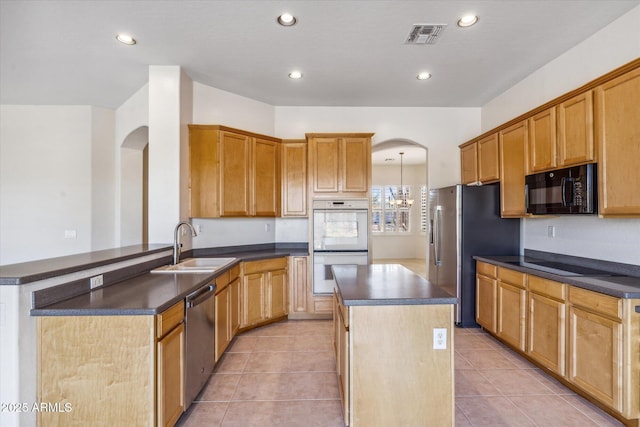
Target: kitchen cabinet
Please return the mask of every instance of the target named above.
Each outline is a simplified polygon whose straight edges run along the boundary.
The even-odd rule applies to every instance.
[[[486,183],[497,182],[500,178],[499,145],[498,133],[494,133],[479,140],[474,142],[465,144],[460,147],[462,171],[462,184],[467,184],[479,182]]]
[[[215,309],[215,359],[216,363],[220,359],[239,328],[240,299],[239,290],[239,266],[236,265],[216,278]]]
[[[289,277],[290,281],[290,302],[289,313],[290,317],[298,313],[307,313],[308,309],[307,301],[309,292],[309,256],[292,256],[290,259],[290,264],[289,269],[290,273]]]
[[[51,316],[37,317],[37,356],[39,371],[37,398],[39,402],[69,402],[72,406],[72,412],[37,412],[37,425],[69,425],[72,416],[74,425],[125,425],[172,426],[184,410],[184,302],[181,301],[158,315]]]
[[[521,351],[525,351],[526,315],[526,275],[522,273],[500,267],[498,267],[497,297],[496,304],[497,318],[496,327],[496,335],[504,341]]]
[[[467,184],[478,182],[478,145],[476,141],[471,143],[468,143],[460,147],[461,165],[461,184]]]
[[[556,108],[552,107],[533,116],[528,119],[528,129],[529,133],[528,140],[528,156],[529,164],[528,173],[533,173],[552,169],[557,166],[556,151],[557,144],[556,141]]]
[[[606,216],[640,216],[640,169],[638,165],[640,154],[640,68],[636,68],[595,88],[596,110],[596,138],[598,149],[599,214]]]
[[[334,330],[334,344],[337,375],[344,420],[345,425],[349,425],[350,394],[349,373],[349,327],[348,323],[349,315],[349,308],[341,304],[338,295],[334,294],[333,322]]]
[[[567,285],[539,277],[528,275],[528,287],[529,291],[528,302],[528,316],[527,328],[528,344],[526,350],[527,355],[537,361],[546,368],[561,376],[565,376],[566,342],[566,303]]]
[[[217,125],[189,125],[190,180],[189,184],[190,196],[190,217],[235,217],[252,216],[273,217],[278,215],[280,210],[280,139]]]
[[[368,197],[371,178],[371,133],[347,133],[343,134],[306,134],[309,145],[309,161],[311,185],[314,196],[337,196]]]
[[[476,322],[490,332],[496,332],[496,321],[497,311],[496,307],[497,295],[497,271],[496,267],[490,264],[481,262],[477,262],[476,271]]]
[[[242,285],[240,298],[242,302],[242,312],[240,329],[246,329],[261,324],[280,319],[286,316],[288,311],[287,258],[283,257],[256,261],[244,262]]]
[[[594,136],[594,131],[593,92],[590,90],[573,97],[566,101],[560,103],[557,107],[557,129],[558,137],[557,141],[558,147],[557,151],[559,167],[566,167],[595,161]]]
[[[308,145],[306,140],[283,140],[281,145],[282,149],[282,202],[281,217],[308,217],[308,212],[307,206],[308,200],[307,194],[308,186]]]
[[[623,409],[622,390],[624,358],[622,336],[623,332],[622,319],[622,300],[609,296],[577,288],[569,288],[569,298],[571,305],[569,311],[569,380],[602,402],[618,411]]]
[[[523,120],[499,132],[500,148],[500,168],[502,175],[500,189],[501,213],[501,217],[522,217],[526,216],[525,196],[525,181],[527,158],[526,152],[527,142],[527,121]]]

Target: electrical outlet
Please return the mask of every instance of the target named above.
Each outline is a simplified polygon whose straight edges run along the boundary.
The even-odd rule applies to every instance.
[[[67,239],[76,239],[77,237],[77,231],[74,229],[66,229],[64,232],[64,238]]]
[[[555,236],[555,226],[548,226],[547,233],[548,237],[550,238],[554,238]]]
[[[90,289],[94,289],[95,288],[103,285],[103,275],[99,275],[90,278]]]
[[[433,328],[433,349],[447,349],[447,328]]]

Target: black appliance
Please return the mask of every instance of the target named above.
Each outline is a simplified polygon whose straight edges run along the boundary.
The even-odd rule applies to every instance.
[[[455,324],[464,327],[477,327],[476,318],[476,263],[472,257],[476,255],[517,255],[520,249],[520,219],[500,218],[500,192],[499,184],[480,186],[464,186],[460,185],[429,190],[430,231],[429,242],[429,261],[428,276],[431,283],[439,286],[458,298],[458,303],[455,308]]]
[[[596,175],[596,164],[592,163],[583,165],[545,172],[525,176],[525,186],[526,208],[527,213],[543,215],[549,214],[553,215],[562,214],[597,214]]]

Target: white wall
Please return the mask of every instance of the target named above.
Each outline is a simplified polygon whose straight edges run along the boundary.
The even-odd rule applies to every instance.
[[[598,77],[640,56],[640,5],[603,29],[538,70],[482,107],[482,130],[486,131]],[[617,219],[590,217],[567,216],[559,218],[536,218],[523,220],[522,247],[530,249],[635,264],[640,264],[640,219]],[[547,238],[547,228],[550,224],[556,227],[556,238]]]
[[[116,152],[114,144],[115,115],[113,110],[92,107],[92,122],[91,173],[92,177],[91,182],[91,250],[93,251],[115,247],[115,219],[116,215],[115,200],[116,187],[115,189],[116,173],[115,166]]]
[[[195,82],[194,81],[193,116],[193,123],[202,124],[218,124],[273,136],[279,136],[274,133],[274,107],[268,104]]]
[[[403,185],[411,185],[412,192],[411,197],[414,201],[411,211],[411,233],[372,233],[372,259],[376,260],[385,259],[392,259],[413,258],[426,259],[426,234],[420,232],[420,187],[426,184],[426,165],[404,165],[403,170]],[[373,185],[400,185],[400,169],[399,164],[391,166],[385,165],[373,165],[372,178]]]
[[[458,145],[480,133],[480,108],[440,108],[388,107],[276,107],[276,135],[281,138],[303,138],[306,132],[375,132],[372,143],[395,139],[407,139],[429,148],[428,173],[429,187],[441,187],[458,183],[460,178],[460,166]]]
[[[2,105],[0,112],[0,265],[91,251],[92,174],[91,169],[92,131],[92,108],[88,106],[20,106]],[[76,238],[65,239],[65,230],[76,230]]]

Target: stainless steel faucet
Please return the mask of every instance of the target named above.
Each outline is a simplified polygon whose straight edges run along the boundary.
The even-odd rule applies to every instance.
[[[184,225],[191,229],[192,237],[198,236],[195,229],[192,224],[186,221],[180,221],[176,226],[174,232],[173,255],[173,265],[178,264],[180,259],[181,249],[182,244],[179,241],[179,232],[180,228]]]

